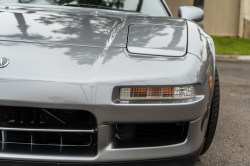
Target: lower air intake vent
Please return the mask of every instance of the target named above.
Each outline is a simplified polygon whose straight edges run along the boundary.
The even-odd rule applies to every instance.
[[[117,124],[116,127],[116,142],[117,147],[136,147],[159,146],[170,145],[179,143],[184,142],[187,136],[188,128],[188,123],[162,123],[160,124]]]
[[[97,124],[94,116],[90,113],[86,111],[74,110],[47,109],[43,108],[35,108],[13,107],[0,107],[0,139],[2,146],[2,151],[14,152],[18,151],[21,147],[23,152],[35,153],[44,154],[42,153],[49,154],[71,155],[76,156],[78,155],[83,156],[95,156],[97,153]]]

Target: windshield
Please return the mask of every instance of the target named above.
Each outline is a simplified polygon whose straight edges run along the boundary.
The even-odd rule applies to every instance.
[[[13,3],[32,4],[53,5],[71,6],[82,7],[95,8],[99,8],[115,10],[120,10],[136,12],[141,12],[141,13],[150,15],[155,16],[168,16],[167,12],[162,3],[161,0],[0,0],[0,3]]]

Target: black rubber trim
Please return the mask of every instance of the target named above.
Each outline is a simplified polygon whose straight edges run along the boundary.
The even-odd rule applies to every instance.
[[[57,165],[70,166],[167,166],[165,165],[174,166],[193,166],[197,160],[203,148],[205,140],[199,149],[199,150],[192,154],[188,156],[183,157],[166,159],[156,160],[135,161],[128,162],[124,162],[104,163],[57,163],[37,162],[19,161],[7,160],[0,160],[0,166],[53,166]]]

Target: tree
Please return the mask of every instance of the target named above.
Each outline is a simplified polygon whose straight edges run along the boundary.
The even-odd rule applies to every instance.
[[[203,9],[204,7],[204,0],[194,0],[194,6],[199,7]]]

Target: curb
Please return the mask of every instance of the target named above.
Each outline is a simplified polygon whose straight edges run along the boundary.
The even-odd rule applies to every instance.
[[[249,62],[250,64],[250,55],[216,55],[216,60],[219,61],[223,61],[238,62]]]

